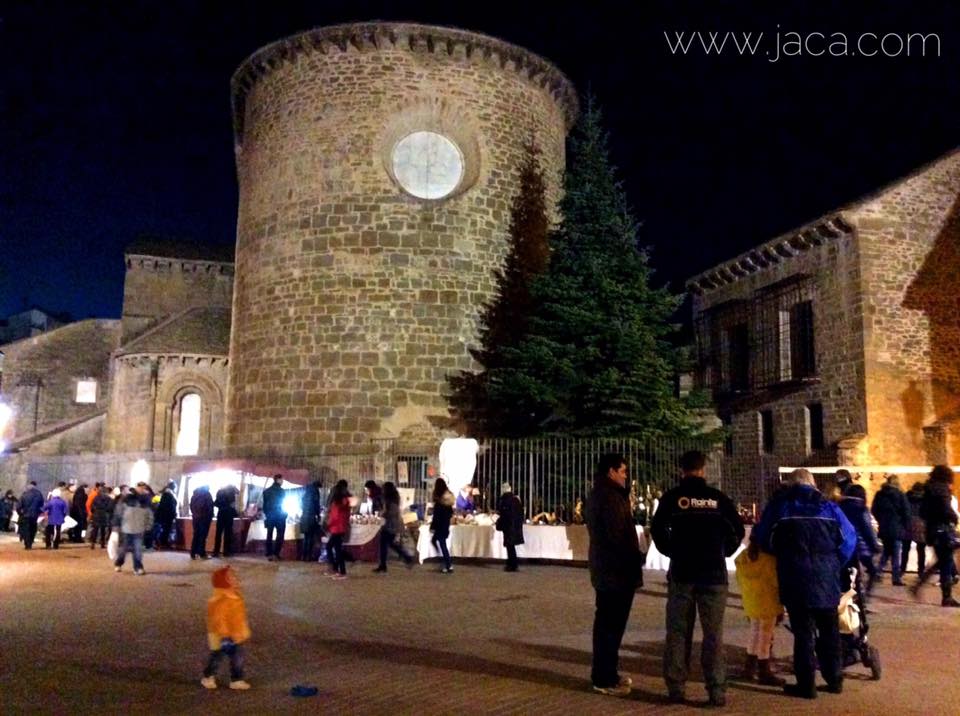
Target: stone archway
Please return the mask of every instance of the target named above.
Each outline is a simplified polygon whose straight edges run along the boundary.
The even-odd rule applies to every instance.
[[[193,370],[185,369],[177,371],[158,385],[156,425],[155,435],[160,439],[155,441],[154,450],[170,453],[174,452],[178,429],[180,424],[182,403],[186,396],[195,394],[199,396],[201,407],[199,434],[199,453],[203,454],[218,449],[222,446],[224,404],[224,392],[220,385],[209,377]]]

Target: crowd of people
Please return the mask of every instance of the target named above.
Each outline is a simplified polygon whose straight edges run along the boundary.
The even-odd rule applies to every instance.
[[[671,702],[685,703],[695,621],[699,618],[702,630],[701,663],[709,705],[724,706],[728,679],[724,655],[723,630],[728,591],[727,559],[734,555],[744,612],[750,623],[745,663],[737,678],[782,688],[788,696],[817,698],[816,671],[822,675],[827,693],[841,693],[850,645],[840,633],[853,594],[863,615],[854,620],[865,647],[866,600],[889,564],[893,586],[903,587],[911,546],[916,545],[918,578],[908,589],[915,595],[938,573],[942,607],[960,607],[951,591],[958,578],[953,554],[960,545],[952,469],[940,465],[905,494],[896,475],[889,475],[869,505],[866,491],[847,470],[839,470],[819,489],[811,472],[800,468],[786,477],[765,506],[742,551],[745,533],[742,517],[729,497],[706,483],[706,455],[693,451],[680,458],[681,480],[661,496],[649,530],[653,543],[669,560],[662,673]],[[143,550],[152,546],[169,547],[173,540],[178,507],[173,483],[156,495],[147,484],[115,487],[60,484],[45,496],[32,481],[19,499],[9,490],[0,502],[0,529],[9,530],[15,514],[22,546],[31,550],[42,518],[45,548],[57,550],[63,540],[89,540],[90,549],[115,547],[114,568],[120,573],[130,552],[135,574],[144,575]],[[620,454],[601,458],[584,512],[590,539],[588,563],[595,599],[591,680],[595,692],[614,696],[630,694],[632,680],[619,672],[619,651],[637,589],[642,588],[645,557],[630,500],[628,465]],[[301,560],[317,560],[318,536],[325,535],[329,575],[335,580],[347,579],[345,547],[355,501],[346,480],[339,480],[321,500],[322,483],[315,481],[300,491]],[[240,643],[250,637],[237,577],[228,567],[214,572],[214,595],[207,610],[211,655],[202,679],[205,688],[216,688],[215,671],[223,657],[231,662],[231,689],[250,688],[243,679]],[[190,496],[192,523],[191,559],[207,559],[206,545],[213,518],[217,519],[213,556],[233,554],[233,521],[238,515],[238,488],[227,485],[214,495],[203,485]],[[394,482],[364,485],[366,510],[382,516],[377,574],[386,572],[391,548],[408,567],[415,562]],[[443,478],[437,478],[432,493],[431,543],[441,554],[443,574],[454,573],[447,542],[454,511],[468,503],[469,491],[455,498]],[[259,502],[267,529],[266,554],[269,561],[280,560],[288,517],[282,475],[276,475]],[[516,546],[523,543],[523,507],[508,483],[502,484],[496,525],[507,549],[506,572],[518,569]],[[793,684],[776,675],[771,660],[775,629],[786,618],[793,636]],[[926,565],[926,546],[932,546],[937,561]]]

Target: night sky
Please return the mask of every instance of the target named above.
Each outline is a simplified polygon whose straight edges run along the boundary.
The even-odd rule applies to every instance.
[[[266,43],[315,26],[378,19],[444,24],[487,33],[537,52],[565,71],[581,92],[591,89],[605,112],[612,150],[660,280],[680,290],[684,278],[871,191],[960,145],[960,11],[956,3],[869,3],[862,12],[845,2],[846,15],[822,2],[823,11],[784,9],[785,3],[578,2],[545,4],[470,2],[275,2],[31,3],[0,6],[0,317],[34,304],[78,317],[118,317],[121,305],[124,247],[140,234],[156,234],[203,243],[234,243],[237,199],[229,99],[229,77],[245,57]],[[938,33],[940,57],[793,57],[738,57],[728,44],[722,56],[671,55],[663,32],[702,30],[764,33],[764,47],[774,52],[779,33],[847,32],[852,46],[860,33]],[[827,43],[812,37],[812,52]]]

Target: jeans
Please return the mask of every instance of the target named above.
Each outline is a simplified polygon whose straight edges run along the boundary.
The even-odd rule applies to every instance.
[[[723,622],[728,590],[726,584],[710,585],[698,585],[671,581],[668,585],[668,593],[666,609],[666,637],[663,668],[665,680],[670,693],[683,693],[688,674],[696,615],[699,614],[702,629],[701,664],[708,693],[724,693],[726,686],[725,664],[723,650]]]
[[[815,673],[818,662],[820,671],[828,685],[836,685],[842,681],[840,653],[840,640],[837,608],[811,608],[801,605],[787,606],[791,629],[794,635],[794,671],[799,689],[811,693],[815,691]]]
[[[160,546],[166,548],[170,548],[170,540],[173,529],[173,522],[171,521],[158,522],[159,527],[158,532],[158,541]]]
[[[340,574],[346,574],[344,550],[343,549],[343,534],[330,534],[328,541],[328,549],[330,562],[334,570]]]
[[[223,556],[232,556],[233,538],[233,516],[221,518],[218,514],[213,554],[218,557],[221,553],[221,543],[223,547]]]
[[[25,549],[32,549],[32,547],[38,531],[37,517],[21,517],[19,523],[19,533],[24,545]]]
[[[509,571],[516,571],[518,568],[518,559],[515,545],[504,545],[507,553],[507,558],[506,569]]]
[[[52,525],[48,524],[45,528],[45,545],[48,550],[51,546],[55,549],[59,549],[61,538],[61,532],[62,524]]]
[[[591,679],[594,686],[604,688],[616,686],[619,681],[618,667],[619,663],[619,651],[623,636],[629,617],[635,593],[633,589],[614,590],[596,590],[595,613],[592,640],[593,651]]]
[[[882,572],[889,558],[891,563],[892,578],[894,582],[900,582],[902,577],[901,570],[901,565],[902,557],[901,550],[902,544],[900,539],[889,539],[883,541],[883,549],[879,564],[880,571]]]
[[[212,520],[203,518],[199,519],[194,518],[192,523],[193,527],[193,534],[191,544],[191,557],[200,557],[204,558],[207,556],[206,549],[206,544]]]
[[[124,563],[127,552],[133,552],[133,564],[135,570],[143,570],[142,558],[143,554],[143,534],[135,534],[121,533],[122,543],[121,550],[115,562],[115,567],[122,567]]]
[[[431,539],[431,544],[440,551],[444,562],[445,569],[450,570],[452,567],[452,562],[446,542],[448,535],[439,536],[434,534]]]
[[[273,556],[280,556],[283,544],[286,522],[286,515],[279,517],[270,517],[265,520],[266,532],[266,554],[268,557]]]
[[[922,542],[913,542],[916,546],[917,556],[917,570],[918,574],[923,574],[925,567],[926,547],[926,543]],[[901,565],[901,572],[904,573],[907,571],[907,567],[910,551],[911,540],[905,540],[903,543]]]
[[[243,652],[240,645],[232,642],[215,651],[211,651],[207,665],[203,672],[203,677],[209,677],[214,675],[223,657],[228,657],[230,665],[230,675],[231,681],[237,681],[243,679]]]
[[[379,552],[379,567],[386,569],[388,550],[392,548],[403,561],[407,564],[412,563],[412,557],[406,553],[400,545],[396,541],[396,535],[383,529],[380,533]]]
[[[94,522],[90,530],[90,542],[91,546],[96,545],[99,536],[100,547],[105,547],[106,542],[109,537],[110,529],[108,525],[100,525]]]

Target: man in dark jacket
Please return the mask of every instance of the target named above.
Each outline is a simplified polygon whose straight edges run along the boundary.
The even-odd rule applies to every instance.
[[[901,571],[901,550],[903,537],[909,530],[911,519],[910,507],[906,497],[899,487],[898,476],[888,474],[885,484],[874,497],[871,511],[879,526],[879,535],[882,542],[882,554],[878,568],[882,572],[888,560],[892,561],[891,567],[894,586],[903,586]]]
[[[73,543],[83,543],[83,534],[87,529],[87,515],[86,506],[87,498],[86,485],[82,483],[73,494],[69,508],[69,516],[76,521],[76,525],[68,531],[69,542]]]
[[[643,558],[630,508],[627,482],[627,465],[621,454],[608,454],[600,458],[593,487],[587,502],[586,519],[590,540],[588,557],[591,581],[596,593],[596,608],[593,629],[593,648],[592,679],[593,689],[600,693],[621,696],[630,694],[632,682],[629,678],[618,675],[618,653],[631,609],[635,591],[643,582],[642,574]]]
[[[279,560],[283,544],[287,515],[283,505],[285,491],[282,486],[283,478],[279,473],[273,476],[273,484],[263,492],[263,508],[266,530],[266,554],[269,561]]]
[[[906,573],[908,566],[911,542],[916,543],[917,561],[917,573],[922,574],[925,568],[926,544],[926,525],[920,515],[920,510],[925,489],[925,482],[916,482],[905,495],[910,511],[909,529],[904,538],[901,561],[901,574]]]
[[[190,506],[193,534],[191,545],[191,559],[207,559],[206,545],[209,531],[214,515],[214,501],[208,486],[202,485],[195,490],[190,501]]]
[[[319,479],[305,487],[301,499],[301,511],[300,526],[303,539],[301,554],[301,559],[308,562],[315,560],[315,543],[317,534],[320,529],[320,517],[321,511],[320,488],[322,484]]]
[[[105,548],[110,531],[110,526],[115,505],[114,499],[106,485],[102,485],[91,505],[90,547],[94,549],[99,537],[100,549]]]
[[[232,485],[228,485],[217,491],[214,504],[217,509],[217,523],[214,546],[213,557],[219,557],[221,553],[221,543],[223,547],[223,556],[228,557],[232,555],[233,547],[233,521],[237,515],[236,503],[238,492],[237,488]]]
[[[874,555],[880,554],[881,550],[867,507],[866,491],[860,484],[852,483],[847,486],[838,506],[853,526],[857,535],[857,546],[855,556],[852,560],[850,565],[858,569],[858,577],[864,573],[869,576],[866,585],[866,593],[871,593],[879,577],[879,573],[874,560]]]
[[[155,516],[159,531],[158,539],[160,547],[169,548],[171,545],[171,536],[173,532],[173,526],[176,520],[178,507],[177,499],[175,495],[176,485],[174,482],[170,482],[161,494],[159,502],[156,509]]]
[[[745,531],[735,505],[724,493],[707,485],[705,478],[706,457],[702,452],[692,451],[682,455],[680,466],[684,474],[681,482],[662,496],[651,526],[652,537],[658,549],[671,559],[668,575],[668,595],[666,609],[666,637],[663,666],[665,679],[671,701],[682,703],[689,666],[694,623],[699,612],[703,636],[701,659],[710,705],[725,705],[726,680],[723,653],[723,621],[727,595],[728,576],[726,558],[735,552],[744,538]]]
[[[794,672],[798,683],[784,686],[785,693],[811,699],[816,698],[815,669],[818,661],[829,691],[839,693],[842,689],[838,609],[841,593],[840,581],[842,568],[854,554],[857,540],[856,531],[837,505],[823,496],[816,488],[814,478],[808,470],[798,469],[788,477],[789,487],[775,494],[764,510],[760,521],[754,528],[751,537],[764,550],[776,556],[780,599],[788,611],[794,638]]]
[[[25,491],[21,496],[18,510],[19,522],[19,533],[26,550],[32,549],[37,532],[37,521],[42,512],[45,501],[35,482],[31,481]]]
[[[518,562],[516,546],[524,543],[523,528],[523,510],[521,500],[512,490],[512,486],[508,483],[504,483],[501,487],[501,496],[498,502],[498,519],[495,528],[503,533],[503,543],[507,552],[507,560],[505,571],[515,573],[518,569]]]

